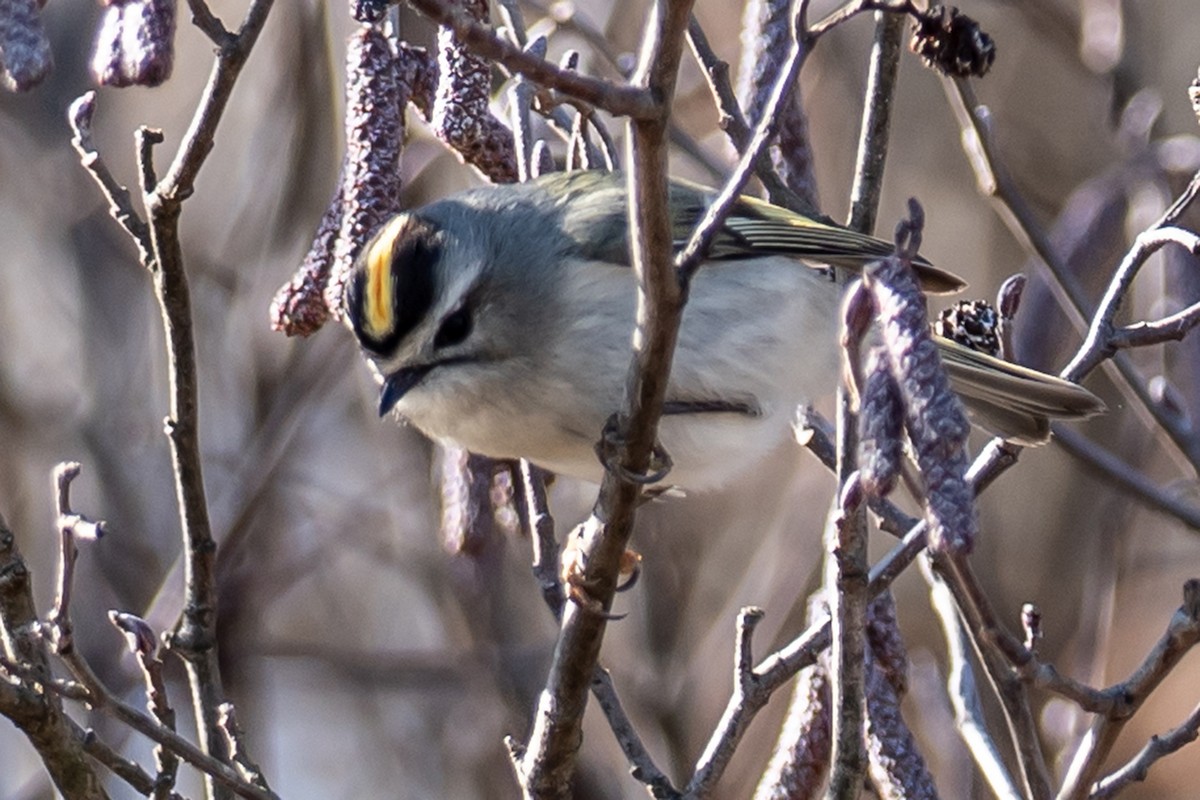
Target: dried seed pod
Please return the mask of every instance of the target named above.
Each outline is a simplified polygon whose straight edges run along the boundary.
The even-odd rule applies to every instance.
[[[982,77],[990,69],[995,57],[995,44],[991,37],[980,28],[979,24],[954,7],[935,5],[915,19],[909,48],[922,58],[926,65],[945,75],[961,77]]]
[[[510,183],[519,180],[514,134],[490,111],[491,64],[461,43],[450,27],[440,26],[438,34],[438,71],[439,79],[432,115],[432,126],[437,137],[455,151],[463,161],[477,168],[494,183]],[[469,0],[465,6],[477,19],[487,20],[487,0]]]
[[[985,300],[963,300],[942,311],[933,325],[933,329],[936,334],[961,344],[973,350],[993,356],[1000,356],[1000,340],[998,334],[1001,319],[995,308]]]
[[[397,81],[402,94],[407,93],[409,100],[418,110],[427,121],[432,119],[433,110],[438,82],[438,60],[424,48],[411,46],[405,43],[400,43],[396,58]]]
[[[151,87],[160,85],[170,77],[173,67],[173,44],[176,14],[176,0],[136,0],[132,2],[114,2],[106,8],[99,27],[91,64],[93,75],[98,84],[119,87],[138,85]]]
[[[346,134],[347,149],[342,178],[343,205],[340,230],[335,244],[333,263],[323,295],[332,316],[344,320],[343,297],[347,280],[358,252],[375,229],[399,210],[400,175],[399,168],[404,130],[402,97],[396,80],[395,56],[386,37],[373,27],[363,27],[351,35],[347,55],[347,101]]]
[[[868,780],[876,796],[882,800],[935,800],[938,796],[934,783],[916,740],[903,718],[900,699],[885,671],[869,651],[865,686],[866,706],[865,742],[868,756]]]
[[[389,6],[395,4],[395,0],[350,0],[350,13],[355,20],[362,23],[375,23],[381,21],[385,16]]]
[[[865,632],[873,654],[884,675],[897,695],[903,697],[907,690],[908,670],[909,663],[907,649],[899,628],[895,600],[890,591],[884,591],[873,599],[868,606]]]
[[[884,497],[894,489],[900,472],[903,455],[904,409],[899,389],[892,375],[887,355],[880,348],[873,348],[868,357],[860,393],[858,462],[863,489],[871,496]]]
[[[329,318],[329,309],[324,298],[324,290],[328,281],[334,257],[335,245],[342,222],[343,210],[342,181],[338,180],[340,185],[321,219],[317,233],[301,267],[292,278],[278,290],[272,301],[269,311],[272,329],[283,332],[287,336],[309,336],[321,328]]]
[[[910,219],[898,225],[896,254],[869,266],[864,281],[876,296],[886,352],[906,410],[905,422],[925,485],[926,514],[930,524],[929,542],[933,549],[970,551],[977,531],[973,492],[965,479],[967,466],[966,445],[970,425],[959,399],[951,389],[927,322],[926,303],[910,261],[918,250],[923,213],[916,201],[910,201]]]
[[[49,43],[42,24],[37,0],[0,0],[0,84],[10,91],[21,92],[28,91],[41,82],[49,73],[54,64]]]
[[[741,28],[742,56],[738,71],[737,95],[751,125],[757,122],[783,66],[792,42],[792,0],[749,0],[744,9]],[[767,150],[775,170],[787,186],[812,205],[817,205],[817,187],[814,169],[814,158],[802,93],[797,85],[778,113],[777,137]]]

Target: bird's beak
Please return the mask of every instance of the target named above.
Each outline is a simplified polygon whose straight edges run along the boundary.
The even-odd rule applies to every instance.
[[[420,382],[429,371],[429,366],[407,367],[389,375],[385,378],[380,394],[378,412],[380,417],[387,415],[403,397],[406,393]]]

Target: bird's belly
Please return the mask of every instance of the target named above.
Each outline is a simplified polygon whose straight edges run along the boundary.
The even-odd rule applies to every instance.
[[[659,426],[659,440],[674,464],[664,481],[694,491],[713,489],[730,482],[786,440],[796,405],[831,393],[837,377],[836,319],[838,290],[826,277],[794,261],[779,258],[776,266],[745,271],[736,264],[706,266],[697,273],[684,314],[666,398],[677,409],[691,402],[707,408],[695,413],[666,413]],[[508,372],[493,385],[476,378],[456,387],[442,387],[426,402],[418,390],[399,409],[431,437],[451,439],[477,453],[494,457],[525,458],[555,472],[598,483],[604,471],[595,449],[606,420],[620,407],[631,349],[635,297],[626,270],[619,285],[628,295],[626,325],[588,325],[586,308],[574,313],[581,322],[546,352],[549,358],[531,366],[519,382]],[[740,410],[711,410],[722,402]],[[596,286],[578,296],[597,296]]]

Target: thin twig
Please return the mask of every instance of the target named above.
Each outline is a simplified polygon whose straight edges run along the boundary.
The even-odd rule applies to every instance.
[[[654,798],[676,798],[680,795],[669,779],[655,764],[636,730],[626,714],[608,670],[597,664],[592,681],[591,691],[604,713],[617,741],[630,765],[632,776],[647,787]]]
[[[1089,330],[1089,303],[1080,281],[1058,256],[1044,230],[1005,167],[995,144],[986,110],[976,99],[969,83],[962,79],[946,79],[943,84],[963,134],[963,147],[982,193],[992,200],[1001,219],[1030,254],[1047,267],[1054,279],[1049,285],[1071,322],[1081,331]],[[1126,353],[1116,352],[1096,363],[1110,364],[1123,385],[1143,406],[1195,469],[1200,470],[1200,441],[1151,395],[1144,380]],[[1200,172],[1159,221],[1147,230],[1173,224],[1200,191]],[[1083,347],[1075,358],[1093,358],[1090,347]],[[1115,299],[1117,306],[1124,295],[1122,291]],[[1069,378],[1078,381],[1082,374]]]
[[[744,153],[751,140],[753,133],[746,120],[729,78],[729,65],[717,57],[698,21],[693,17],[689,23],[688,40],[695,58],[702,68],[718,111],[718,126],[725,131],[738,154]],[[763,184],[772,202],[795,211],[812,214],[816,212],[811,202],[792,191],[775,172],[767,153],[759,153],[754,162],[755,174]]]
[[[1132,783],[1144,781],[1152,765],[1162,758],[1175,752],[1187,744],[1196,740],[1200,734],[1200,705],[1197,705],[1185,721],[1175,728],[1165,734],[1152,736],[1150,740],[1131,760],[1097,783],[1088,796],[1090,800],[1104,800],[1114,797]]]
[[[1005,720],[1020,769],[1024,795],[1035,800],[1048,800],[1052,795],[1048,768],[1040,748],[1040,739],[1025,685],[1014,673],[1010,666],[1014,652],[1025,653],[1024,648],[999,623],[965,555],[957,551],[948,551],[931,558],[933,570],[946,583],[966,623],[965,628],[1004,712]]]
[[[148,263],[151,258],[151,247],[149,230],[145,222],[133,207],[132,197],[127,187],[117,181],[96,149],[92,137],[91,124],[95,109],[95,91],[88,91],[72,102],[68,112],[68,120],[73,133],[72,144],[79,155],[83,166],[97,183],[108,202],[110,215],[124,228],[137,246],[141,263]]]
[[[831,651],[832,768],[826,798],[852,797],[860,790],[867,766],[863,735],[866,685],[865,630],[868,586],[867,535],[865,494],[854,466],[856,447],[854,439],[857,423],[850,399],[854,389],[847,386],[858,368],[860,343],[871,321],[871,310],[861,282],[851,289],[852,297],[847,301],[841,327],[842,381],[840,386],[837,427],[838,445],[837,471],[839,484],[838,498],[827,525],[824,584],[830,605],[832,646]]]
[[[164,726],[173,731],[177,730],[175,710],[170,705],[163,673],[163,663],[158,653],[157,638],[147,622],[134,615],[110,610],[108,617],[111,623],[125,634],[130,651],[134,654],[144,678],[148,710]],[[155,781],[155,800],[162,800],[169,797],[175,784],[179,761],[178,757],[160,745],[154,749],[157,768],[157,777]]]
[[[851,193],[851,205],[847,225],[853,229],[868,234],[874,231],[880,198],[889,140],[891,113],[899,69],[900,45],[904,29],[904,18],[897,14],[877,12],[876,24],[868,77],[867,100],[864,106],[856,159],[855,177]]]
[[[736,167],[693,231],[688,241],[676,258],[680,280],[686,284],[704,259],[718,231],[742,192],[758,159],[766,146],[774,137],[779,123],[779,110],[795,86],[797,77],[811,46],[809,41],[793,36],[788,55],[781,68],[752,135],[747,142]],[[810,0],[802,0],[798,5],[797,17],[802,18]]]
[[[553,89],[603,109],[611,114],[639,119],[651,119],[659,115],[661,101],[643,88],[630,85],[621,85],[583,75],[571,70],[565,70],[550,62],[527,53],[518,46],[500,37],[457,5],[439,0],[410,0],[411,5],[431,19],[452,29],[458,37],[476,52],[530,78],[539,85]]]
[[[1114,700],[1109,710],[1095,720],[1072,758],[1059,795],[1060,800],[1076,800],[1086,797],[1093,784],[1099,779],[1101,769],[1118,737],[1128,721],[1189,650],[1200,642],[1200,578],[1186,581],[1183,590],[1184,602],[1171,618],[1163,635],[1127,680],[1104,691]]]
[[[754,681],[748,682],[749,688],[737,691],[731,696],[722,715],[697,763],[684,795],[689,798],[704,798],[724,772],[738,744],[756,715],[775,692],[803,668],[810,666],[831,644],[831,624],[827,614],[782,648],[768,656],[754,668]],[[873,597],[888,588],[925,548],[927,524],[923,520],[911,528],[901,542],[871,569],[868,597]]]
[[[214,758],[183,737],[162,725],[148,715],[122,700],[103,684],[85,660],[75,650],[62,659],[75,677],[75,681],[46,681],[43,685],[51,692],[110,715],[158,744],[168,749],[218,783],[225,789],[249,800],[279,800],[277,795],[245,782],[230,766]],[[20,677],[31,678],[32,674],[6,659],[0,659],[0,667]]]
[[[37,753],[56,788],[69,800],[107,800],[107,794],[92,762],[86,757],[82,740],[76,734],[76,726],[65,713],[58,697],[48,693],[32,691],[34,686],[45,686],[52,681],[47,641],[40,634],[41,627],[34,601],[29,570],[16,545],[15,535],[0,516],[0,673],[0,712],[25,734]],[[9,676],[22,680],[10,683]]]
[[[184,544],[185,562],[185,604],[180,622],[170,639],[171,648],[185,660],[203,749],[221,760],[228,754],[217,711],[224,700],[216,643],[217,596],[215,563],[216,547],[211,528],[199,446],[197,370],[189,286],[179,234],[180,205],[192,194],[196,178],[214,145],[216,131],[236,83],[272,8],[273,0],[252,0],[236,35],[227,38],[220,36],[202,0],[190,2],[198,23],[219,40],[215,60],[199,104],[172,163],[163,177],[155,181],[151,147],[155,138],[146,130],[140,135],[139,163],[144,185],[144,202],[149,218],[152,258],[144,263],[154,277],[154,292],[163,316],[169,375],[169,408],[165,428],[170,446]],[[229,791],[210,783],[209,794],[220,798]]]
[[[1169,244],[1176,244],[1195,254],[1200,254],[1200,236],[1177,227],[1152,227],[1138,235],[1111,279],[1093,317],[1087,336],[1078,354],[1064,370],[1064,375],[1071,379],[1075,376],[1088,373],[1100,363],[1114,355],[1117,349],[1113,340],[1116,315],[1136,276],[1151,255]]]

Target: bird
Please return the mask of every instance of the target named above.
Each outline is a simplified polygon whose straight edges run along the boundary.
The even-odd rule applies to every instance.
[[[554,473],[600,482],[604,470],[595,448],[606,422],[621,405],[635,327],[636,281],[629,255],[627,176],[615,171],[554,172],[523,183],[479,186],[390,217],[363,246],[353,265],[343,301],[350,326],[380,385],[378,413],[399,417],[435,440],[449,441],[478,454],[498,458],[524,458]],[[674,467],[662,480],[691,492],[718,490],[743,474],[786,440],[797,407],[832,392],[839,375],[838,329],[841,290],[835,272],[860,273],[869,262],[892,255],[892,243],[747,196],[738,197],[690,284],[657,434]],[[1082,386],[934,336],[951,381],[978,425],[1015,443],[1034,446],[1048,440],[1050,419],[1080,419],[1103,411],[1103,402]],[[676,248],[681,248],[717,192],[678,179],[669,183],[669,205]],[[966,287],[962,279],[917,256],[913,264],[927,293],[951,294]]]

